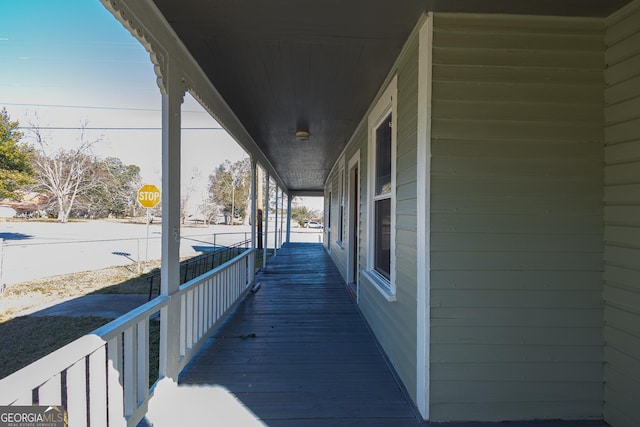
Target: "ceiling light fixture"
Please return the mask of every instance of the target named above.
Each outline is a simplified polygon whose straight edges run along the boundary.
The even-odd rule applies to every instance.
[[[310,135],[308,131],[297,131],[295,134],[297,140],[300,141],[306,141],[309,139]]]

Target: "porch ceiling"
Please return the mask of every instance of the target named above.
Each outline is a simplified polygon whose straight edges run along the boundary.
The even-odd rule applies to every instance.
[[[630,0],[367,0],[154,0],[158,8],[269,160],[289,190],[305,192],[321,191],[329,171],[362,118],[423,11],[497,13],[603,17],[621,7]],[[311,136],[307,142],[296,141],[296,130],[308,130]]]

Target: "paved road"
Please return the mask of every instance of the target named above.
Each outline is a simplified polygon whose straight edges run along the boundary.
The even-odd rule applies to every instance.
[[[34,222],[0,222],[0,238],[5,240],[0,254],[1,270],[0,284],[9,285],[32,279],[76,272],[94,270],[117,265],[128,265],[138,261],[159,259],[161,251],[161,226],[157,224],[150,224],[148,246],[146,237],[147,225],[104,221],[91,221],[89,222],[54,223]],[[250,228],[243,226],[211,225],[209,226],[189,226],[181,228],[181,256],[194,255],[210,249],[215,245],[228,245],[250,237]],[[322,235],[316,230],[296,229],[292,240],[318,242]]]

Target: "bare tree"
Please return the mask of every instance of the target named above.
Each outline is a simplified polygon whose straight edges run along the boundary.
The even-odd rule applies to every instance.
[[[78,146],[74,149],[66,150],[62,149],[52,150],[37,125],[31,125],[35,140],[34,168],[37,173],[35,188],[50,194],[57,208],[58,218],[61,222],[67,222],[70,214],[78,197],[89,192],[98,185],[99,179],[98,161],[91,151],[93,145],[97,143],[99,139],[87,142],[85,132],[86,123],[82,123]]]

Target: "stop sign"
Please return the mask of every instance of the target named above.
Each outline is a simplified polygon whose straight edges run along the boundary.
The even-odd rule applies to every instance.
[[[160,203],[160,191],[155,185],[151,184],[145,184],[138,190],[137,197],[138,202],[145,208],[152,208],[156,206]]]

